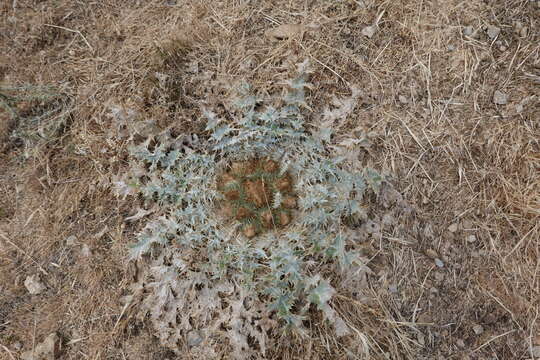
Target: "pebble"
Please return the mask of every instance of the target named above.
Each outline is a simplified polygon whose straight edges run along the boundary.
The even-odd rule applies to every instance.
[[[464,26],[463,33],[464,35],[469,36],[473,35],[474,31],[474,28],[471,26],[466,26],[465,28]]]
[[[399,95],[398,97],[399,101],[403,104],[407,104],[408,102],[408,101],[407,97],[403,95]]]
[[[501,30],[497,26],[491,25],[490,24],[487,28],[487,32],[488,36],[492,39],[494,39],[499,35]]]
[[[470,243],[476,242],[477,238],[476,235],[472,234],[472,235],[467,236],[466,241]]]
[[[451,224],[448,228],[448,231],[452,232],[450,233],[454,233],[456,232],[458,228],[458,224],[456,223]]]
[[[388,288],[389,292],[393,293],[397,293],[398,291],[398,289],[396,285],[394,284],[392,284],[388,286]]]
[[[435,275],[435,279],[438,281],[440,281],[444,280],[444,274],[440,272],[435,272],[434,277]]]
[[[39,277],[39,275],[33,275],[29,276],[25,279],[24,284],[30,294],[35,295],[42,293],[46,288],[46,287],[41,281]]]
[[[425,252],[425,254],[429,257],[433,259],[438,258],[438,254],[435,250],[431,249],[427,249]]]
[[[473,327],[473,331],[474,331],[476,335],[478,335],[482,334],[484,330],[482,326],[480,325],[476,325]]]
[[[362,30],[361,34],[369,38],[372,38],[375,33],[376,33],[377,29],[377,27],[373,25],[369,25],[371,26],[367,26]]]
[[[444,263],[438,258],[436,258],[435,261],[436,266],[440,268],[443,268],[444,267]]]
[[[540,356],[540,346],[533,346],[531,349],[531,356],[534,358],[539,358]]]
[[[190,347],[198,346],[198,345],[202,343],[203,339],[203,338],[201,335],[200,331],[196,330],[191,330],[193,331],[189,331],[187,335],[187,342]]]
[[[92,254],[90,247],[89,248],[88,244],[84,244],[81,250],[81,254],[85,257],[90,257]]]
[[[461,348],[464,348],[465,346],[465,344],[463,340],[461,339],[459,339],[456,341],[456,345]]]
[[[503,105],[507,104],[508,100],[508,95],[498,90],[497,89],[494,93],[493,98],[493,102],[496,104]]]
[[[75,245],[77,241],[77,237],[73,235],[72,235],[67,238],[66,238],[65,242],[66,240],[66,245],[71,246]]]
[[[425,336],[423,334],[419,333],[418,333],[417,337],[419,344],[423,346],[424,344],[425,346]]]
[[[473,228],[473,224],[471,220],[466,219],[464,220],[463,220],[461,224],[463,229],[466,230],[474,229]]]
[[[515,22],[514,23],[514,27],[515,25],[514,31],[517,33],[521,32],[520,31],[523,27],[523,23],[521,21],[517,21]]]

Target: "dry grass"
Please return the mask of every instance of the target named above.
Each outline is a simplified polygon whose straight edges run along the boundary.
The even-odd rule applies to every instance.
[[[163,127],[173,126],[176,132],[201,132],[201,106],[227,114],[232,89],[243,80],[268,93],[278,92],[294,65],[308,57],[313,65],[312,117],[321,112],[335,95],[348,95],[353,84],[363,91],[357,109],[340,125],[342,130],[361,129],[369,134],[371,144],[360,160],[388,174],[414,212],[408,215],[391,212],[396,222],[384,227],[379,235],[366,238],[363,246],[373,272],[362,285],[362,296],[344,291],[332,301],[356,334],[337,339],[322,321],[312,320],[313,338],[301,339],[275,336],[276,344],[266,357],[280,359],[377,358],[406,359],[519,359],[529,357],[529,348],[540,343],[540,209],[540,86],[539,1],[383,1],[322,1],[200,2],[195,1],[89,2],[17,0],[0,4],[0,80],[7,84],[53,85],[72,95],[71,120],[54,141],[42,145],[29,160],[22,161],[20,142],[4,135],[16,127],[0,112],[0,256],[0,358],[9,358],[31,348],[54,330],[61,334],[64,359],[164,359],[172,355],[158,345],[146,323],[137,321],[131,308],[123,310],[122,300],[137,272],[137,265],[126,263],[126,244],[132,241],[135,229],[122,220],[133,211],[133,204],[115,199],[107,188],[108,180],[125,167],[125,137],[107,114],[110,104],[126,105]],[[274,42],[262,35],[271,27],[290,23],[310,25],[302,37]],[[42,295],[29,295],[23,285],[26,275],[40,274],[48,289]],[[382,13],[378,31],[371,39],[362,35],[362,30]],[[495,89],[510,95],[506,106],[492,103]],[[495,24],[501,31],[496,39],[489,38],[483,27]],[[388,210],[374,203],[370,213],[381,220]],[[465,25],[478,29],[478,36],[463,35]],[[432,256],[439,257],[445,267],[436,267]],[[71,234],[78,239],[74,245],[65,244]],[[482,325],[483,333],[475,334],[474,325]]]

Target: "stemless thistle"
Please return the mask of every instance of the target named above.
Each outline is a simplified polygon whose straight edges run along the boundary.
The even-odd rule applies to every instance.
[[[131,250],[131,258],[138,258],[155,248],[154,264],[150,269],[151,282],[145,286],[144,304],[163,343],[175,343],[183,336],[177,329],[180,320],[186,330],[192,322],[203,328],[218,328],[216,321],[229,308],[231,321],[238,321],[229,331],[237,338],[258,330],[250,323],[244,323],[233,314],[250,314],[248,307],[257,303],[266,305],[268,316],[276,317],[286,327],[299,329],[311,309],[318,308],[333,324],[344,324],[329,303],[335,291],[321,275],[321,266],[335,266],[343,271],[362,265],[343,226],[361,221],[366,215],[362,206],[363,196],[368,186],[376,192],[383,178],[370,169],[355,171],[345,158],[335,155],[331,128],[307,129],[301,109],[305,106],[305,89],[310,86],[304,72],[290,83],[280,107],[262,106],[263,100],[247,91],[237,104],[238,109],[235,120],[223,121],[211,112],[205,112],[208,118],[206,132],[195,146],[186,148],[169,136],[158,135],[132,148],[131,153],[137,161],[126,181],[117,183],[124,194],[140,193],[157,212],[140,233]],[[260,340],[259,345],[264,347],[264,332],[249,336]],[[239,297],[223,304],[224,295]]]

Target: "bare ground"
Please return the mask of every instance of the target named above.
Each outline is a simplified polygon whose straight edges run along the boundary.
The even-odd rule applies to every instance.
[[[190,1],[4,1],[0,7],[0,86],[11,87],[27,84],[55,87],[64,101],[32,97],[16,103],[19,118],[14,120],[6,111],[0,112],[0,358],[15,359],[55,331],[60,335],[64,359],[172,359],[175,355],[158,344],[148,323],[136,317],[136,309],[124,308],[122,301],[135,277],[137,266],[126,261],[127,245],[133,241],[135,228],[123,220],[133,213],[133,203],[113,197],[109,187],[110,179],[125,167],[127,144],[108,114],[110,105],[119,104],[155,119],[160,127],[172,126],[179,132],[201,132],[202,106],[226,113],[234,86],[245,80],[261,91],[278,92],[296,62],[309,59],[313,68],[310,102],[314,115],[329,105],[333,95],[348,96],[353,85],[362,91],[355,111],[342,122],[341,129],[363,129],[372,144],[361,152],[361,161],[386,174],[410,209],[389,223],[382,220],[389,210],[372,203],[371,215],[385,226],[362,242],[374,273],[368,277],[367,301],[359,301],[350,293],[338,293],[332,303],[369,346],[369,355],[359,338],[337,338],[314,318],[311,324],[314,336],[308,339],[278,337],[265,357],[279,359],[381,358],[396,359],[528,359],[534,346],[540,346],[540,171],[540,38],[539,34],[540,2],[536,1],[319,1],[204,2]],[[304,33],[291,39],[273,40],[263,34],[279,24],[305,24]],[[42,121],[58,125],[51,136],[30,138],[27,132],[40,130],[24,121],[60,108]],[[36,273],[48,289],[38,295],[29,294],[23,281]],[[371,38],[361,32],[382,14]],[[184,358],[197,358],[195,353],[186,352]]]

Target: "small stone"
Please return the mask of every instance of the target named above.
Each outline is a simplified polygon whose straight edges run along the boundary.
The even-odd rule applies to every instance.
[[[407,104],[408,102],[407,96],[406,98],[404,95],[399,95],[398,97],[399,101],[403,104]]]
[[[435,275],[435,279],[438,281],[440,281],[444,280],[444,274],[440,272],[435,272],[434,277]]]
[[[461,224],[463,229],[465,230],[469,230],[473,229],[473,224],[471,220],[466,219],[464,220],[463,220]]]
[[[448,51],[452,51],[451,52],[455,50],[456,49],[454,45],[453,44],[449,44],[447,47]]]
[[[376,33],[377,29],[377,27],[373,25],[369,25],[371,26],[367,26],[362,30],[361,34],[369,38],[372,38],[375,33]]]
[[[508,100],[508,95],[498,90],[497,89],[494,93],[493,98],[493,102],[496,104],[503,105],[507,104]]]
[[[18,351],[22,349],[22,343],[17,341],[18,342],[13,343],[12,346],[14,349]]]
[[[427,249],[425,253],[427,256],[433,259],[438,258],[438,254],[435,250],[431,249]]]
[[[85,257],[90,257],[92,254],[92,252],[88,244],[84,244],[81,250],[81,254]]]
[[[444,263],[438,258],[437,258],[434,260],[437,267],[442,268],[444,267]]]
[[[501,30],[497,26],[491,25],[490,24],[487,28],[487,32],[488,36],[492,39],[494,39],[499,35]]]
[[[77,237],[73,235],[72,235],[67,238],[66,238],[65,242],[66,240],[66,245],[71,246],[75,245],[77,241]]]
[[[193,331],[189,331],[187,335],[187,340],[188,346],[192,347],[197,346],[203,342],[203,337],[201,336],[201,332],[197,330],[191,330]]]
[[[474,331],[476,335],[478,335],[482,334],[484,330],[482,326],[480,325],[476,325],[473,327],[473,331]]]
[[[418,343],[423,346],[424,344],[425,346],[425,337],[422,333],[418,333],[417,335]]]
[[[528,33],[528,28],[526,27],[522,27],[519,32],[520,37],[526,37]]]
[[[540,346],[533,346],[530,351],[532,357],[535,358],[540,358]]]
[[[476,242],[477,238],[476,235],[472,234],[468,236],[467,235],[466,241],[470,243]]]
[[[461,348],[464,348],[465,346],[465,344],[463,340],[461,339],[459,339],[456,341],[456,345]]]
[[[463,34],[467,36],[472,36],[474,32],[474,28],[471,26],[465,26],[463,30]]]
[[[42,293],[46,288],[46,287],[41,281],[39,277],[39,275],[31,275],[26,278],[24,282],[25,287],[26,287],[30,294],[35,295]]]
[[[503,45],[502,44],[499,48],[500,51],[503,52],[507,50],[507,47]]]
[[[448,232],[449,230],[451,233],[455,233],[458,229],[458,224],[456,223],[451,224],[448,228]]]
[[[61,342],[60,339],[56,333],[52,333],[41,343],[37,344],[34,348],[25,352],[21,356],[21,360],[40,360],[44,359],[49,360],[53,360],[58,359],[60,351]]]
[[[397,293],[398,291],[397,285],[393,284],[389,285],[388,288],[389,292],[393,293]]]

